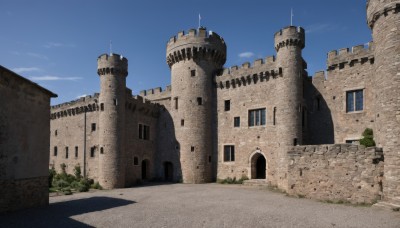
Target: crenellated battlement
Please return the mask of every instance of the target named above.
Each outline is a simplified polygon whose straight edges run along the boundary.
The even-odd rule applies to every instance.
[[[274,79],[278,77],[282,77],[283,73],[283,69],[276,65],[275,56],[270,56],[263,59],[258,59],[254,61],[252,65],[248,62],[243,63],[241,67],[233,66],[229,68],[225,68],[221,73],[221,74],[216,76],[215,81],[217,87],[221,89],[226,88],[226,89],[239,87],[243,85],[244,86],[260,82],[269,81],[270,79]]]
[[[361,45],[354,46],[350,49],[348,48],[344,48],[337,50],[330,51],[327,55],[327,65],[329,71],[337,69],[342,69],[347,66],[351,67],[358,63],[363,64],[368,62],[373,65],[374,61],[374,46],[373,42],[369,42],[367,46]]]
[[[153,89],[144,90],[140,91],[139,95],[145,97],[148,96],[163,96],[165,94],[170,94],[171,90],[171,85],[167,85],[163,90],[161,87],[151,88]]]
[[[213,61],[216,65],[221,66],[225,63],[226,59],[226,44],[223,38],[217,34],[211,31],[207,32],[205,28],[199,28],[198,30],[190,29],[187,35],[184,31],[179,32],[177,36],[172,37],[167,44],[167,64],[171,67],[174,63],[185,60],[195,59],[207,59]]]
[[[101,111],[102,107],[102,104],[99,104],[99,93],[95,93],[93,96],[89,95],[70,102],[68,102],[52,106],[51,109],[51,114],[50,116],[52,120],[55,119],[82,114],[84,113]],[[135,96],[128,96],[125,104],[125,108],[130,111],[135,112],[137,106],[139,112],[146,114],[151,114],[151,116],[155,117],[159,116],[155,113],[158,113],[159,105],[148,100],[139,95]]]
[[[99,76],[109,74],[115,74],[122,75],[126,77],[128,74],[128,60],[124,57],[122,55],[116,54],[107,55],[109,54],[103,54],[98,57],[98,74]]]
[[[275,48],[278,53],[282,47],[291,46],[296,46],[301,48],[302,50],[305,46],[305,29],[301,27],[289,26],[282,29],[275,33],[274,37],[275,43]]]
[[[369,26],[371,29],[373,28],[375,23],[381,16],[385,16],[391,13],[394,14],[400,12],[400,1],[398,0],[368,0],[367,3],[367,22]]]

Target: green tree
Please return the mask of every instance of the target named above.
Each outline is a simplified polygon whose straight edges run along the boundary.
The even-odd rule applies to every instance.
[[[376,145],[374,140],[373,137],[373,130],[369,128],[366,128],[363,133],[362,136],[364,137],[360,140],[360,144],[365,146],[367,147],[371,147]]]

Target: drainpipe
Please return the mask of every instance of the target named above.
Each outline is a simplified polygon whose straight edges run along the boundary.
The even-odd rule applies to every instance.
[[[85,106],[84,111],[84,129],[83,146],[83,177],[86,178],[86,124],[87,126],[86,115],[87,109]]]

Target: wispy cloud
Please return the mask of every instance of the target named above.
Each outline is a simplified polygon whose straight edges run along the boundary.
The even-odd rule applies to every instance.
[[[41,69],[36,67],[22,67],[18,68],[14,68],[11,70],[17,73],[33,72],[41,71]]]
[[[47,60],[48,60],[48,57],[44,55],[36,53],[29,52],[27,53],[26,54],[26,55],[36,58]]]
[[[317,23],[319,24],[314,24],[306,27],[306,33],[312,33],[321,32],[330,31],[335,29],[335,26],[331,25],[332,24],[322,23]]]
[[[75,45],[71,44],[67,44],[55,42],[49,42],[45,44],[44,43],[43,47],[47,48],[51,48],[66,47],[75,47]]]
[[[250,58],[254,56],[255,54],[252,52],[242,52],[244,53],[240,53],[238,56],[241,58]]]
[[[75,81],[83,79],[80,77],[63,77],[48,75],[44,75],[46,76],[34,76],[30,77],[30,80],[37,81]]]
[[[87,95],[88,94],[84,94],[76,96],[76,99],[83,98],[81,97],[86,97]]]

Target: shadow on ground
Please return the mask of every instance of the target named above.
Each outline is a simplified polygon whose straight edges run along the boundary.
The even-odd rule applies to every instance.
[[[72,216],[87,213],[105,210],[117,207],[125,206],[137,202],[109,197],[90,197],[92,198],[87,198],[68,201],[55,203],[50,204],[48,207],[38,208],[34,208],[3,214],[0,215],[0,227],[93,227],[70,218]]]

